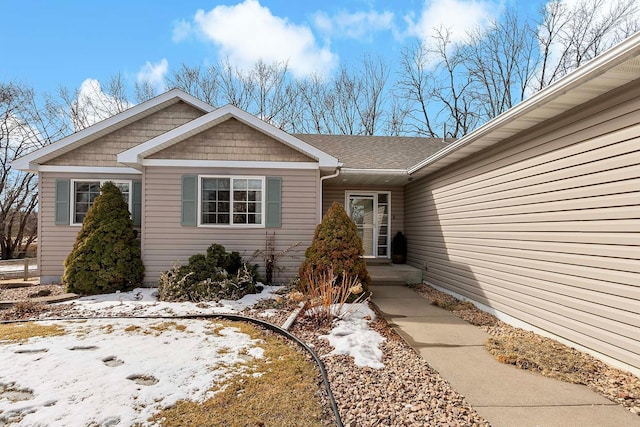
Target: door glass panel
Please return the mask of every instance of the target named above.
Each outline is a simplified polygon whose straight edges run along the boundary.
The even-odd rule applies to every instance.
[[[352,196],[349,201],[349,212],[350,216],[356,225],[363,244],[364,254],[366,256],[374,256],[374,202],[373,197],[368,197]]]

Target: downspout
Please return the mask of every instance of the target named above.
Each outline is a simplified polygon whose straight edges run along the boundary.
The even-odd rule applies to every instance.
[[[338,176],[339,176],[341,168],[341,164],[336,168],[336,172],[333,174],[321,177],[320,178],[320,204],[318,214],[318,221],[316,222],[320,223],[322,219],[323,201],[323,182],[328,179],[334,178]]]

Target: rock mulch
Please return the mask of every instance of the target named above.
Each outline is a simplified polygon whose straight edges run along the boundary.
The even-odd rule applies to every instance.
[[[371,322],[371,326],[387,339],[382,346],[384,367],[380,369],[356,366],[352,358],[347,356],[325,356],[333,350],[327,340],[318,337],[329,332],[329,327],[319,327],[311,321],[300,318],[292,327],[292,332],[310,344],[321,357],[328,372],[332,390],[334,394],[345,426],[363,426],[415,427],[429,425],[472,426],[490,426],[487,422],[436,372],[418,355],[380,318]]]
[[[418,294],[431,301],[431,303],[449,310],[464,320],[483,329],[492,337],[487,343],[487,348],[499,361],[547,376],[573,383],[585,385],[610,400],[626,407],[630,412],[640,415],[640,379],[631,373],[614,368],[588,354],[579,351],[546,337],[506,324],[490,314],[480,310],[470,303],[461,301],[428,285],[419,285],[414,288]]]

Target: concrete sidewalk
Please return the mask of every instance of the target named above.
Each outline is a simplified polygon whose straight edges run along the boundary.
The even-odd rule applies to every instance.
[[[484,342],[489,336],[480,329],[460,319],[450,312],[432,305],[409,288],[402,286],[372,286],[373,302],[391,325],[409,344],[464,397],[474,409],[495,427],[506,426],[562,426],[600,426],[640,426],[640,417],[631,413],[620,406],[583,386],[563,382],[499,363],[484,349]]]

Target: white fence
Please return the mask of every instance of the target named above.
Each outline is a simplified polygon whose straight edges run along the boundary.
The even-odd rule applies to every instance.
[[[0,279],[11,279],[22,278],[23,280],[27,280],[31,277],[36,277],[39,273],[36,258],[23,258],[25,259],[4,260],[0,260]]]

